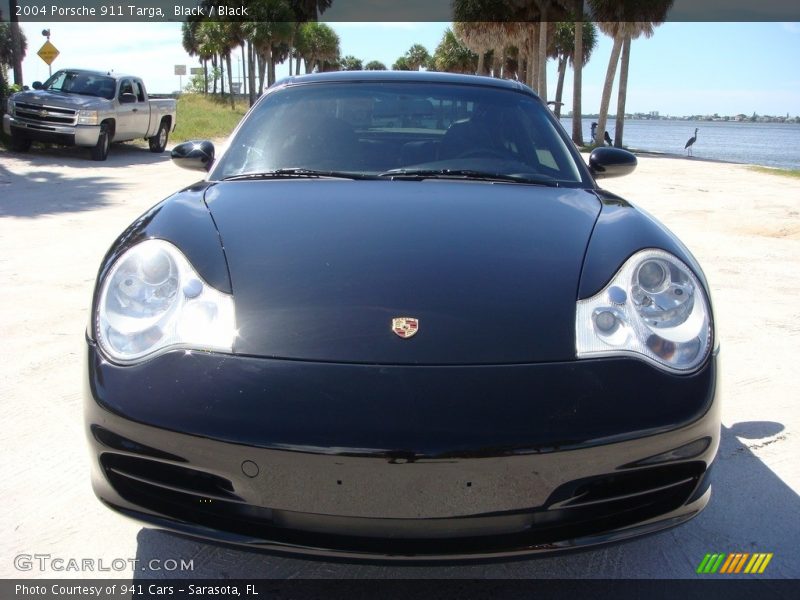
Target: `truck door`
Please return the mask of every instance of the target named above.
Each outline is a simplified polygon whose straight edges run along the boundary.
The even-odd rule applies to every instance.
[[[150,122],[150,105],[147,100],[142,82],[134,79],[133,82],[133,87],[137,100],[136,106],[138,110],[134,112],[134,124],[135,128],[133,132],[134,137],[146,137],[148,133],[156,133],[150,130],[154,127]]]
[[[146,101],[141,83],[129,78],[121,79],[118,95],[117,125],[115,136],[115,140],[119,141],[145,137],[149,123],[149,105]],[[123,102],[122,99],[125,94],[134,96],[135,102]]]

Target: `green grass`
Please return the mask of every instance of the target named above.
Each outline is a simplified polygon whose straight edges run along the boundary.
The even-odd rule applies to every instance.
[[[198,94],[184,94],[177,100],[177,128],[171,136],[170,143],[176,143],[187,140],[224,138],[229,135],[248,109],[247,103],[237,103],[235,109],[231,109],[229,100],[225,102]]]
[[[776,168],[757,166],[750,166],[748,170],[774,175],[793,178],[800,178],[800,169],[788,169]]]

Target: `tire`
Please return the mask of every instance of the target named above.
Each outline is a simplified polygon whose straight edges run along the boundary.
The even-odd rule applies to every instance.
[[[91,150],[91,158],[95,161],[104,161],[107,159],[110,147],[111,140],[108,125],[104,123],[101,128],[97,143]]]
[[[154,153],[162,153],[166,148],[169,134],[167,122],[166,121],[162,121],[156,134],[148,139],[150,151]]]
[[[19,152],[29,152],[32,142],[33,141],[29,138],[13,135],[12,136],[10,142],[10,146],[12,151]]]

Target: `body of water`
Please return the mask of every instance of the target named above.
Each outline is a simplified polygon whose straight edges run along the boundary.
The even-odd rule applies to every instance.
[[[649,120],[625,120],[623,144],[630,149],[685,155],[684,145],[694,134],[695,126],[699,129],[696,143],[692,146],[694,157],[791,169],[800,169],[800,124]],[[583,119],[584,143],[590,140],[591,123],[597,119]],[[572,122],[570,118],[562,118],[561,123],[571,136]],[[611,137],[615,137],[615,119],[609,119],[607,129]]]

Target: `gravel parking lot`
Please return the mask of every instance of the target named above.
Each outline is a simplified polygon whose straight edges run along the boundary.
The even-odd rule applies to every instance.
[[[210,545],[143,528],[105,509],[92,495],[81,411],[83,342],[92,286],[101,257],[119,232],[150,205],[198,177],[173,166],[167,158],[130,145],[114,146],[106,163],[91,162],[81,151],[39,148],[24,156],[0,152],[0,338],[0,400],[5,421],[0,431],[4,456],[0,466],[3,506],[0,516],[1,577],[138,577],[519,578],[640,577],[690,578],[706,552],[774,552],[766,577],[800,577],[800,518],[799,405],[800,373],[800,180],[749,171],[745,166],[663,157],[641,157],[639,169],[629,177],[607,181],[606,187],[645,208],[669,226],[689,246],[705,268],[712,290],[722,348],[723,433],[711,504],[698,518],[676,529],[612,547],[571,554],[483,564],[420,566],[372,565],[289,558]],[[23,554],[45,554],[66,559],[180,559],[193,560],[192,572],[134,571],[132,567],[104,572],[18,570],[13,557]]]

